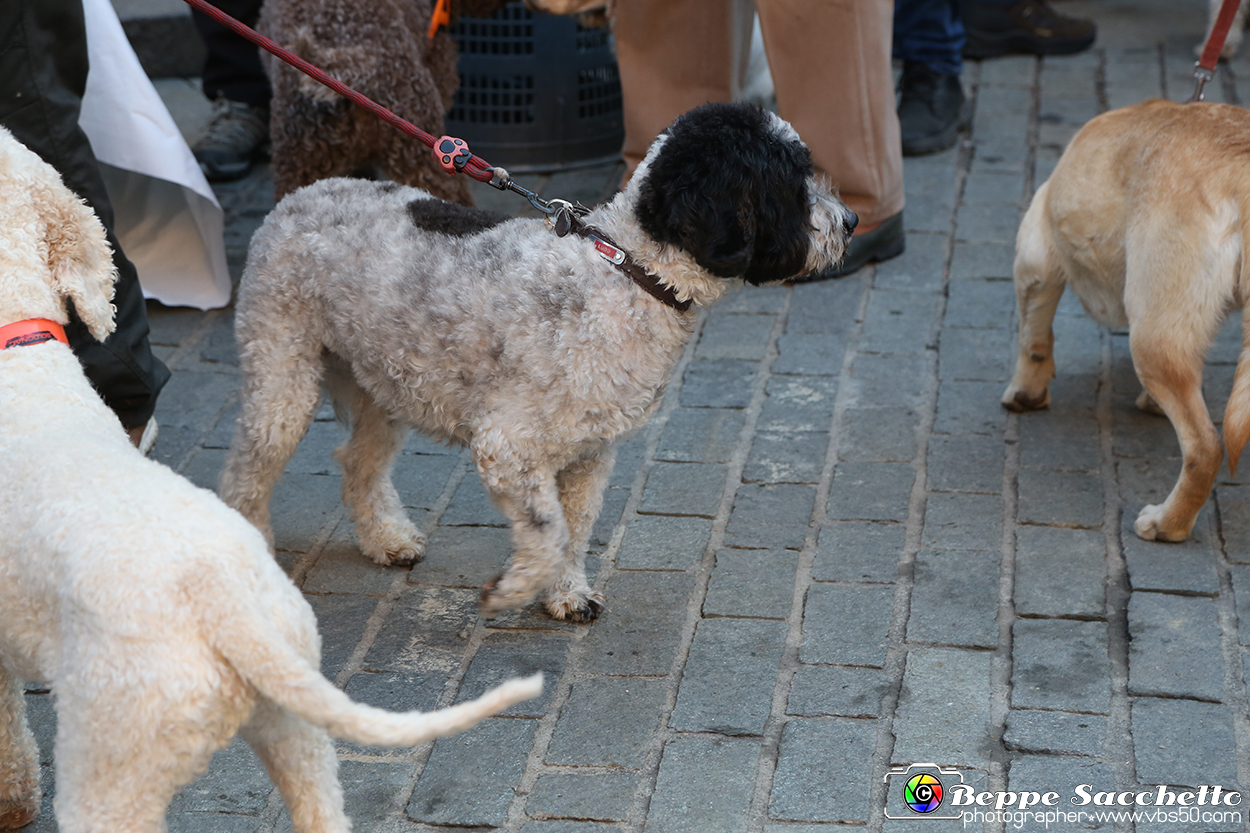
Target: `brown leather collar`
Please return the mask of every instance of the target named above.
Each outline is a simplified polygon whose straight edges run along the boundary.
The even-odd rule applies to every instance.
[[[586,224],[571,211],[560,209],[553,218],[553,227],[557,236],[563,237],[571,232],[591,241],[599,254],[630,278],[640,287],[659,301],[680,312],[687,312],[692,304],[689,300],[679,300],[671,288],[660,282],[658,278],[645,270],[629,254],[602,231]]]

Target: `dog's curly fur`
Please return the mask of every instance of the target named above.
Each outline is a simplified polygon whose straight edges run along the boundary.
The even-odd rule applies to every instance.
[[[271,557],[257,530],[217,498],[136,451],[118,420],[91,387],[69,346],[52,341],[0,350],[0,456],[6,471],[0,482],[0,734],[0,829],[24,825],[40,808],[39,757],[25,714],[23,679],[50,681],[57,700],[55,817],[63,833],[165,830],[166,805],[241,728],[288,802],[296,832],[348,831],[334,748],[327,733],[373,745],[402,746],[453,733],[538,692],[541,680],[511,681],[476,701],[439,712],[395,714],[353,703],[318,673],[319,641],[312,609]],[[113,330],[110,297],[116,277],[103,228],[89,208],[66,189],[55,172],[0,127],[0,326],[34,317],[67,322],[66,297],[97,339]]]
[[[268,503],[273,487],[317,408],[319,384],[353,420],[351,438],[335,453],[345,470],[343,489],[364,554],[382,564],[413,562],[421,555],[425,539],[405,514],[389,474],[408,424],[444,441],[468,444],[487,490],[511,523],[514,553],[507,571],[482,591],[484,613],[523,605],[542,590],[547,610],[556,618],[589,621],[602,610],[602,598],[590,589],[583,570],[584,551],[613,460],[613,442],[642,424],[660,403],[672,368],[692,333],[696,311],[679,312],[655,299],[597,254],[592,242],[574,235],[558,238],[541,220],[504,218],[433,201],[423,191],[336,178],[293,193],[275,209],[253,239],[235,316],[244,380],[243,409],[222,479],[222,496],[263,530],[269,531]],[[681,299],[709,305],[737,279],[758,285],[821,269],[842,257],[855,217],[814,174],[808,151],[790,125],[763,110],[743,105],[706,105],[678,119],[655,143],[626,190],[587,216]]]
[[[340,81],[436,137],[443,133],[444,114],[450,107],[458,84],[456,44],[444,30],[428,38],[434,0],[265,0],[256,29]],[[421,188],[441,198],[465,204],[472,202],[465,178],[448,176],[435,164],[431,149],[265,51],[261,56],[274,93],[270,107],[271,168],[276,199],[320,179],[345,176],[386,179]],[[456,0],[452,13],[486,17],[502,4],[502,0]]]

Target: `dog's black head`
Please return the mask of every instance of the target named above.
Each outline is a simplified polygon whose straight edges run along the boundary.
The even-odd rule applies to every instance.
[[[640,186],[636,212],[641,228],[655,240],[686,250],[702,268],[719,277],[742,278],[754,285],[783,280],[802,274],[810,266],[813,237],[811,183],[813,168],[810,152],[787,123],[761,108],[744,104],[707,104],[682,115],[662,134],[660,147],[651,154]],[[846,216],[837,223],[841,232],[854,224],[853,215],[843,206]],[[841,257],[840,247],[832,259]]]

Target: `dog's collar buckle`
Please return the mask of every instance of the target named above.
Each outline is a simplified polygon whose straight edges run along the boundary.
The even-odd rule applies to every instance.
[[[63,326],[54,321],[46,319],[28,319],[0,326],[0,350],[40,344],[55,340],[69,345]]]
[[[565,237],[572,232],[590,241],[598,254],[621,271],[654,298],[677,311],[684,312],[691,307],[690,301],[678,299],[671,289],[645,270],[603,232],[587,225],[576,214],[577,209],[563,201],[552,201],[551,205],[564,202],[548,214],[546,219],[558,237]]]

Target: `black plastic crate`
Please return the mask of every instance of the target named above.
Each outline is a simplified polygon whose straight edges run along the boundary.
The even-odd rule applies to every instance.
[[[446,121],[446,133],[465,139],[472,151],[487,161],[514,171],[543,171],[593,164],[618,158],[624,135],[619,77],[609,29],[582,27],[574,17],[532,13],[520,2],[511,2],[490,18],[462,17],[450,31],[459,46],[458,70],[461,83]]]

